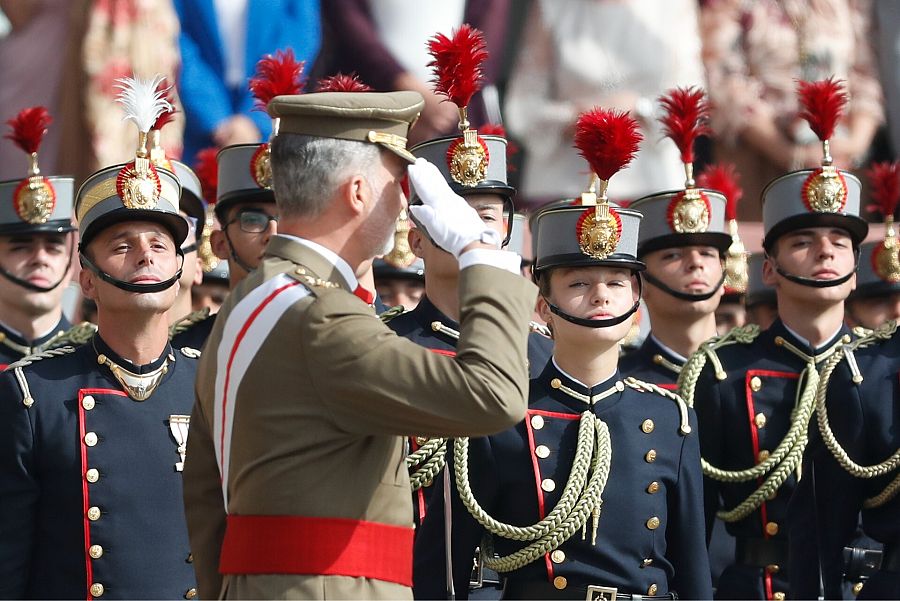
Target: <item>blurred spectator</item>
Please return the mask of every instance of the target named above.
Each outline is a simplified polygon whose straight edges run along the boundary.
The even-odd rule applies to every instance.
[[[653,192],[683,186],[685,177],[675,145],[669,140],[663,140],[656,120],[658,96],[674,86],[704,85],[698,29],[696,0],[576,0],[562,3],[549,0],[535,0],[528,17],[517,62],[512,73],[506,100],[506,126],[526,149],[525,164],[519,199],[533,205],[582,192],[588,180],[587,166],[573,146],[574,125],[578,114],[595,106],[631,111],[640,120],[645,138],[638,155],[629,167],[616,175],[616,200],[631,199]]]
[[[41,147],[41,168],[47,173],[60,173],[57,169],[62,131],[58,99],[66,55],[64,51],[69,37],[73,2],[69,0],[0,0],[0,7],[11,29],[5,37],[0,38],[0,106],[2,110],[0,122],[13,117],[23,108],[38,105],[45,106],[56,119],[53,127],[49,128]],[[0,138],[0,180],[20,178],[28,166],[27,157],[8,139]]]
[[[803,120],[799,118],[795,84],[798,79],[813,81],[835,76],[846,81],[850,99],[844,118],[831,142],[831,152],[837,167],[844,169],[857,168],[865,159],[877,127],[883,120],[882,94],[871,44],[870,2],[863,0],[708,0],[702,11],[701,24],[710,95],[713,102],[713,125],[716,135],[716,160],[735,162],[742,175],[745,197],[758,200],[763,187],[771,180],[790,170],[821,165],[822,145]],[[761,217],[761,204],[757,201],[741,203],[738,219],[758,221]]]
[[[193,164],[197,150],[214,145],[222,147],[234,144],[259,142],[269,137],[271,130],[271,120],[264,111],[254,110],[254,101],[247,84],[259,59],[280,49],[291,48],[298,60],[305,61],[308,69],[318,54],[321,38],[320,8],[318,0],[174,0],[181,26],[180,45],[182,60],[179,89],[186,117],[184,141],[184,163]]]
[[[469,120],[475,127],[499,119],[499,105],[493,85],[502,62],[509,0],[443,0],[439,2],[422,2],[418,0],[330,0],[322,4],[324,21],[333,44],[323,66],[324,72],[356,72],[362,81],[379,91],[414,90],[423,94],[426,104],[420,118],[410,133],[409,145],[457,131],[458,113],[455,105],[434,94],[430,82],[431,70],[426,66],[431,59],[427,51],[426,42],[437,33],[449,35],[464,22],[483,31],[490,56],[484,66],[484,88],[473,100],[469,107]]]
[[[878,50],[881,80],[884,91],[885,103],[887,110],[888,134],[892,159],[900,156],[900,70],[898,66],[900,62],[900,2],[888,2],[882,1],[874,3],[874,18],[877,25],[877,34]]]

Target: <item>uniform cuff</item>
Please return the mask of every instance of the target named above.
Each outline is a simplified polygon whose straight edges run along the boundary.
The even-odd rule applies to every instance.
[[[463,253],[458,260],[460,271],[468,267],[475,265],[486,265],[496,267],[519,275],[521,266],[521,257],[516,253],[508,251],[477,248]]]

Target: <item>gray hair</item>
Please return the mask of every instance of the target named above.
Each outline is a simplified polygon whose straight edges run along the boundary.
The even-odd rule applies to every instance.
[[[374,170],[379,163],[381,151],[377,145],[364,142],[286,133],[280,133],[274,139],[271,149],[271,162],[275,197],[281,215],[288,217],[314,218],[323,212],[339,185],[351,174],[360,173],[372,179]]]

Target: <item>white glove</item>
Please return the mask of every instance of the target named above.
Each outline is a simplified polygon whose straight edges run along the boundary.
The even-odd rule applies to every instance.
[[[424,228],[431,239],[436,245],[452,254],[458,259],[463,249],[473,242],[478,241],[495,244],[498,249],[501,241],[499,234],[485,225],[475,209],[451,189],[438,168],[423,158],[419,158],[408,170],[410,181],[423,204],[410,206],[409,209],[416,221]]]

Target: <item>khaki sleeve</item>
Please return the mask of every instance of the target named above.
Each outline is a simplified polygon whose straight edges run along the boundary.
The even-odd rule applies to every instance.
[[[528,326],[537,288],[519,275],[489,266],[477,265],[462,270],[460,277],[461,333],[455,357],[438,354],[397,336],[344,291],[324,291],[304,315],[301,340],[308,380],[341,428],[354,433],[441,436],[482,436],[506,429],[523,419],[527,403],[528,379],[526,355]]]
[[[211,431],[211,422],[206,418],[198,389],[198,399],[194,406],[191,418],[183,476],[184,501],[189,538],[200,599],[215,599],[220,597],[222,578],[218,570],[220,551],[225,532],[226,516],[220,478]],[[203,363],[214,358],[214,354],[204,358]]]

